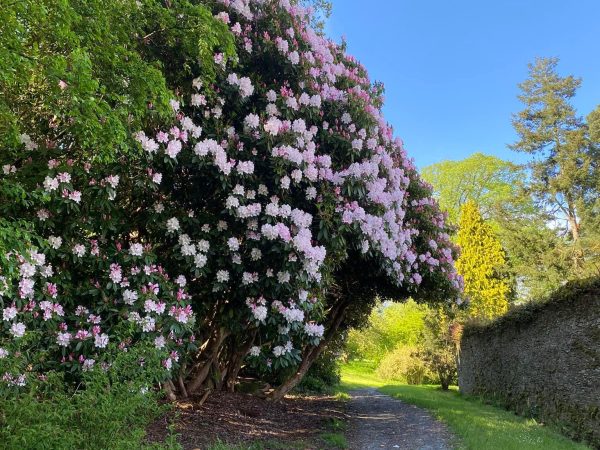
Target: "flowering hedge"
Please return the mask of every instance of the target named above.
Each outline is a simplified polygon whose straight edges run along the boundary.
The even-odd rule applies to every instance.
[[[196,390],[214,370],[222,381],[236,375],[245,358],[260,370],[276,370],[299,364],[307,350],[318,344],[326,332],[326,297],[351,255],[407,294],[430,295],[432,299],[455,296],[462,285],[453,268],[454,251],[441,212],[381,113],[382,91],[371,83],[364,68],[339,46],[311,30],[309,12],[284,0],[203,1],[220,27],[227,26],[236,43],[236,53],[216,48],[210,70],[197,67],[187,79],[165,76],[173,80],[172,119],[132,132],[141,152],[132,151],[116,165],[72,161],[68,146],[50,147],[38,136],[21,135],[21,152],[27,151],[33,161],[45,161],[46,168],[32,164],[40,181],[31,204],[18,210],[33,223],[41,244],[20,252],[9,252],[2,296],[4,328],[0,343],[8,359],[24,348],[44,349],[48,355],[26,370],[37,372],[52,369],[83,371],[97,361],[109,363],[101,351],[107,347],[125,348],[134,342],[151,341],[163,355],[163,365]],[[7,164],[5,177],[23,177],[28,169]],[[21,371],[7,371],[8,382],[14,384]]]

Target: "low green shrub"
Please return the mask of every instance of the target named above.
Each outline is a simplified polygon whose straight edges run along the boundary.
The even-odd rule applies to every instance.
[[[130,349],[130,351],[121,353],[110,367],[104,368],[98,367],[84,374],[83,382],[71,387],[66,381],[63,373],[51,372],[36,382],[29,385],[0,390],[0,446],[4,449],[136,449],[144,448],[145,429],[149,422],[162,413],[165,408],[159,404],[158,393],[151,389],[154,376],[153,371],[143,372],[146,364],[153,366],[152,353],[142,349]]]

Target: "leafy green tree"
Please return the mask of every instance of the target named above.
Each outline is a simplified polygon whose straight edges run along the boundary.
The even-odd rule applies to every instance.
[[[509,287],[503,274],[506,262],[505,253],[500,242],[490,226],[482,217],[474,201],[467,201],[461,210],[457,242],[462,252],[456,263],[457,271],[464,277],[464,293],[469,303],[468,312],[469,317],[479,319],[490,319],[501,315],[507,311]]]
[[[531,211],[531,202],[522,195],[524,175],[524,171],[518,166],[512,163],[493,156],[480,153],[476,153],[467,158],[459,161],[444,161],[425,167],[422,171],[422,177],[433,186],[441,208],[447,212],[452,223],[457,223],[461,207],[469,200],[474,201],[479,207],[483,215],[488,219],[493,218],[502,213],[506,214],[524,210]]]
[[[571,76],[561,77],[556,71],[558,58],[538,58],[529,68],[529,78],[519,85],[521,90],[520,100],[526,108],[513,116],[513,125],[519,137],[518,141],[510,146],[514,150],[531,154],[534,158],[529,164],[531,171],[530,190],[543,209],[549,212],[556,221],[566,220],[568,230],[574,242],[579,241],[581,233],[581,219],[585,209],[595,202],[599,194],[595,186],[598,173],[599,154],[591,143],[586,124],[577,114],[571,102],[581,84],[581,80]]]
[[[600,145],[600,105],[598,105],[595,110],[590,113],[587,117],[587,121],[589,129],[590,138],[595,145]]]
[[[425,325],[422,337],[423,341],[421,350],[418,354],[432,372],[436,373],[443,390],[448,390],[449,386],[457,380],[457,365],[460,339],[462,332],[462,325],[453,317],[457,314],[449,307],[440,307],[429,310],[425,318]]]

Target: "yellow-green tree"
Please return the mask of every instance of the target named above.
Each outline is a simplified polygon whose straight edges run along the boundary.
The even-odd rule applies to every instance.
[[[461,209],[457,242],[461,249],[461,255],[456,264],[457,271],[463,276],[465,286],[464,293],[469,301],[469,317],[484,319],[490,319],[504,314],[508,308],[508,301],[509,287],[501,272],[506,262],[504,250],[490,225],[485,222],[474,202],[468,200]]]

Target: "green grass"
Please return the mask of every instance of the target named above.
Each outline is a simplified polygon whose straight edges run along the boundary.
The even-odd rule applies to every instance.
[[[435,386],[416,386],[397,384],[391,384],[379,379],[363,364],[352,364],[342,369],[342,390],[366,387],[377,387],[381,392],[426,409],[440,420],[446,423],[460,440],[460,448],[478,450],[584,450],[590,447],[577,443],[542,425],[531,419],[523,418],[503,409],[486,404],[479,399],[462,396],[455,388],[445,392]]]
[[[331,449],[335,448],[340,449],[345,449],[349,446],[343,433],[321,433],[320,438],[326,446],[325,448]]]
[[[345,393],[350,390],[371,387],[380,387],[388,383],[378,378],[373,372],[374,368],[371,362],[354,361],[342,366],[340,390]]]

